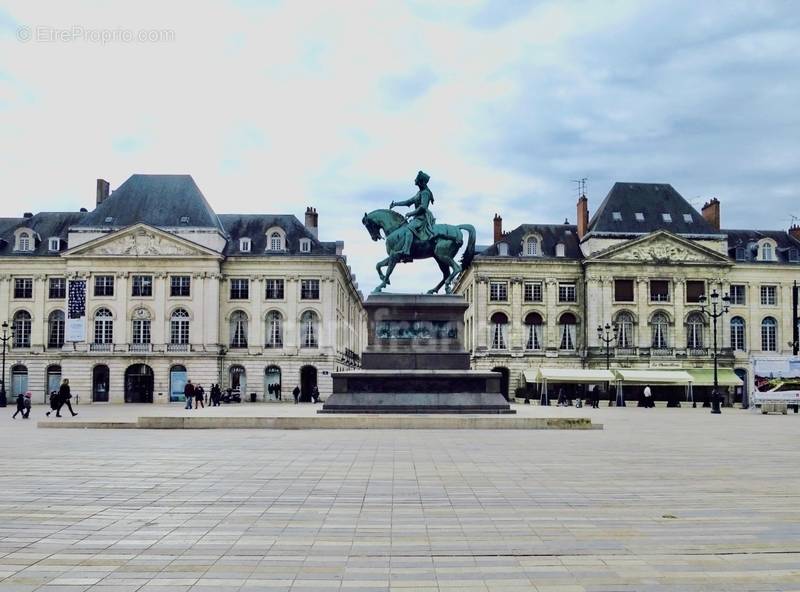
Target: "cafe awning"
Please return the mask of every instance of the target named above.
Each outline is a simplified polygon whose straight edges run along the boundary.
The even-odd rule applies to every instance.
[[[713,386],[714,382],[713,377],[714,372],[713,369],[687,369],[687,371],[692,377],[692,382],[693,386]],[[743,386],[743,381],[736,374],[733,369],[726,368],[718,370],[718,385],[723,386]]]
[[[688,384],[693,382],[693,376],[686,371],[682,370],[659,370],[655,369],[641,370],[617,369],[616,372],[619,379],[622,383],[641,384],[658,384],[662,385],[675,384]]]
[[[614,373],[608,370],[600,369],[564,368],[540,368],[537,370],[528,370],[524,371],[525,381],[531,383],[540,383],[544,381],[560,383],[591,383],[614,382],[615,378]]]

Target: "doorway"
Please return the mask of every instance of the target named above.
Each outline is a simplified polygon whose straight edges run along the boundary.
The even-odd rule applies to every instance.
[[[49,365],[46,370],[46,389],[44,395],[44,399],[43,403],[46,404],[49,402],[49,396],[53,391],[57,392],[60,387],[62,374],[61,365]]]
[[[19,364],[13,366],[11,370],[12,378],[12,389],[11,394],[14,398],[21,393],[24,393],[28,391],[28,371],[26,366]]]
[[[300,401],[303,402],[310,402],[312,399],[311,394],[314,388],[317,387],[317,369],[313,366],[302,366],[300,373],[301,388]]]
[[[501,375],[500,385],[501,389],[501,393],[507,402],[509,399],[509,369],[504,367],[495,367],[490,371],[495,372],[502,374]]]
[[[243,398],[247,389],[247,380],[246,371],[244,367],[240,365],[232,365],[229,370],[229,378],[230,388],[234,390],[239,390],[239,391]]]
[[[109,402],[109,367],[101,364],[94,367],[93,371],[92,386],[92,402]]]
[[[184,390],[188,376],[185,366],[179,365],[171,366],[170,373],[170,402],[185,402]]]
[[[129,367],[125,373],[125,403],[153,403],[153,398],[154,377],[152,368],[145,364],[136,364]]]
[[[265,385],[264,389],[265,395],[265,400],[277,401],[282,399],[281,384],[281,369],[277,366],[271,365],[265,368]]]

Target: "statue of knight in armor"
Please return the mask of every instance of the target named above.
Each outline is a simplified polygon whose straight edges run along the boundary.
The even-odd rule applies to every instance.
[[[393,201],[390,205],[390,209],[400,206],[414,206],[413,210],[405,214],[408,223],[403,229],[402,243],[400,250],[403,263],[412,261],[411,251],[414,235],[421,241],[427,241],[434,237],[434,229],[435,219],[430,210],[430,205],[434,203],[434,198],[428,186],[430,176],[419,170],[414,182],[419,190],[413,197],[407,200],[397,202]]]

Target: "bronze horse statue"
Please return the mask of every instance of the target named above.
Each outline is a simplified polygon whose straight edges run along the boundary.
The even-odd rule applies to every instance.
[[[425,240],[420,239],[414,232],[409,256],[403,252],[403,245],[410,230],[405,216],[389,209],[378,209],[364,215],[362,222],[375,242],[385,237],[388,257],[375,266],[382,282],[372,291],[379,294],[390,282],[390,277],[397,262],[408,262],[419,259],[434,258],[442,271],[443,280],[426,293],[435,294],[444,286],[446,294],[452,293],[452,285],[460,272],[471,264],[475,254],[475,246],[476,232],[474,226],[467,224],[458,225],[436,224],[432,226],[432,237]],[[464,242],[462,231],[468,231],[468,243],[460,264],[454,259]],[[386,272],[381,271],[386,266]]]

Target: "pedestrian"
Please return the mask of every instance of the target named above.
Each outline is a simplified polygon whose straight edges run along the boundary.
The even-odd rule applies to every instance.
[[[56,411],[57,414],[56,417],[60,417],[60,411],[61,404],[59,400],[59,395],[57,391],[51,391],[49,399],[49,403],[51,410],[46,412],[46,416],[49,417],[52,411]]]
[[[74,418],[77,414],[72,408],[70,400],[72,397],[68,379],[64,378],[59,389],[59,406],[57,410],[57,416],[61,417],[60,416],[60,410],[65,404]]]
[[[220,389],[218,384],[215,383],[211,385],[210,392],[211,406],[219,406],[219,403],[221,395]]]
[[[274,391],[276,398],[277,402],[282,400],[281,391],[281,384],[277,382],[274,386]]]
[[[592,390],[592,408],[599,408],[599,402],[601,397],[601,393],[599,385],[595,384]]]
[[[192,410],[192,402],[194,398],[194,394],[195,392],[194,387],[191,380],[187,380],[186,384],[184,388],[185,405],[185,409]]]
[[[295,405],[299,403],[300,393],[301,392],[299,386],[296,386],[293,390],[294,401]]]
[[[563,406],[567,406],[566,398],[565,393],[563,387],[559,387],[557,398],[557,406],[561,407]]]
[[[18,414],[22,414],[24,419],[24,393],[18,393],[16,400],[16,410],[11,419],[15,419]]]
[[[319,403],[320,399],[320,395],[318,387],[315,385],[312,390],[311,396],[314,403]]]
[[[204,408],[204,390],[201,385],[197,385],[194,392],[195,396],[195,409],[199,407]]]
[[[644,408],[650,408],[655,406],[652,400],[652,393],[649,385],[646,385],[643,392],[644,404]]]
[[[28,419],[30,415],[32,403],[32,396],[30,392],[26,392],[24,396],[23,406],[24,408],[23,419]]]

